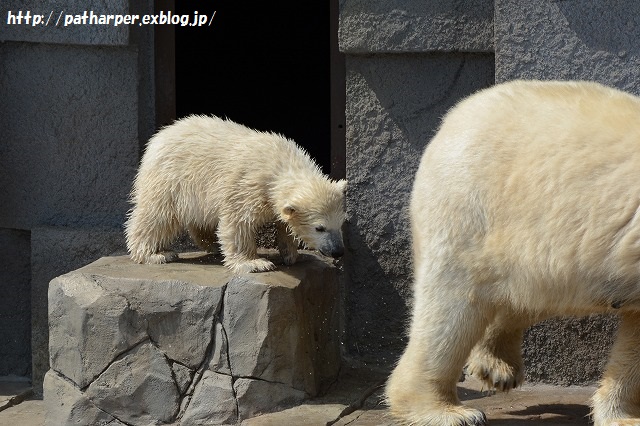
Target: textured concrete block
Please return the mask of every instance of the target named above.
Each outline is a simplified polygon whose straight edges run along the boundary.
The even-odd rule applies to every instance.
[[[403,337],[408,313],[406,306],[411,295],[411,258],[407,208],[414,176],[421,154],[437,128],[443,114],[459,99],[493,83],[493,55],[433,55],[391,56],[382,55],[370,57],[347,57],[347,177],[349,184],[347,195],[348,222],[345,234],[349,251],[344,263],[348,281],[346,309],[347,323],[345,327],[350,353],[387,365],[392,365],[404,346]]]
[[[341,0],[340,5],[339,42],[341,51],[349,54],[403,52],[493,52],[493,0],[420,1],[388,0]]]
[[[496,69],[496,81],[504,81],[517,78],[534,79],[574,79],[599,81],[640,95],[640,47],[637,42],[640,35],[640,2],[597,0],[586,2],[575,1],[531,2],[524,0],[496,0],[495,5]]]
[[[44,396],[49,406],[58,407],[56,421],[66,425],[75,417],[60,407],[76,404],[85,410],[98,410],[128,425],[180,422],[184,425],[227,424],[289,406],[326,390],[336,379],[340,365],[340,345],[338,333],[338,270],[325,260],[315,255],[303,253],[296,265],[268,273],[234,276],[211,255],[184,254],[179,262],[163,265],[137,265],[126,256],[103,258],[84,267],[56,278],[50,283],[49,306],[51,368],[47,376],[57,380],[45,380]]]
[[[0,5],[0,41],[19,41],[72,44],[113,45],[126,45],[129,41],[130,25],[113,25],[113,19],[111,25],[99,25],[99,15],[124,15],[129,14],[129,0],[119,0],[106,2],[98,0],[74,0],[62,2],[45,2],[33,0],[4,0]],[[72,25],[68,17],[81,15],[79,25]],[[90,12],[97,16],[95,22],[91,25]],[[86,10],[88,16],[82,25],[82,16]],[[25,17],[29,11],[29,20]]]
[[[30,242],[30,233],[26,231],[10,229],[0,229],[0,258],[5,259],[0,270],[0,343],[0,376],[15,375],[29,377],[31,370],[31,348],[30,341],[31,337],[30,320],[31,295],[30,288],[31,275],[30,264],[31,249]]]
[[[3,134],[0,149],[0,186],[4,191],[0,205],[0,227],[26,229],[42,226],[101,227],[120,227],[130,206],[127,201],[139,156],[138,132],[137,75],[138,58],[134,48],[113,49],[21,43],[5,43],[0,45],[0,98],[12,101],[0,103],[0,128]]]

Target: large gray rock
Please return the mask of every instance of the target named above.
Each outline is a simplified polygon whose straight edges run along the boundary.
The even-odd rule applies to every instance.
[[[47,397],[45,401],[45,406],[47,414],[45,422],[46,426],[56,426],[69,424],[102,426],[107,424],[113,426],[124,425],[112,416],[99,409],[74,385],[51,369],[44,377],[44,386],[47,390]]]
[[[58,277],[52,281],[49,293],[50,364],[51,368],[71,380],[80,388],[84,388],[96,378],[116,357],[147,337],[142,323],[134,311],[129,308],[127,300],[118,294],[108,293],[89,276],[81,274]]]
[[[228,343],[229,367],[233,375],[241,377],[258,377],[267,381],[280,383],[314,396],[321,392],[328,378],[335,376],[339,359],[337,351],[323,351],[327,347],[337,347],[338,343],[335,332],[338,321],[336,307],[337,282],[324,273],[319,263],[289,276],[283,277],[266,276],[263,282],[254,280],[252,276],[237,277],[229,283],[226,291],[222,321]],[[252,301],[252,310],[246,310],[247,301]],[[309,283],[299,287],[299,282]],[[326,333],[327,329],[332,329],[333,333]]]
[[[172,370],[165,355],[150,343],[144,343],[133,349],[129,353],[113,362],[86,390],[87,397],[101,410],[132,425],[145,425],[160,421],[165,423],[170,422],[175,418],[179,408],[179,394]]]
[[[125,256],[103,258],[87,266],[52,280],[49,288],[50,370],[44,385],[45,402],[55,410],[57,424],[100,424],[114,419],[132,425],[179,423],[184,425],[227,424],[290,406],[324,391],[336,379],[340,364],[338,313],[338,270],[319,256],[304,253],[296,265],[268,273],[234,276],[211,256],[199,254],[184,255],[180,262],[164,265],[136,265]],[[78,419],[78,412],[87,412],[87,422]]]
[[[233,387],[233,377],[229,375],[221,374],[208,370],[203,373],[200,384],[195,391],[191,402],[182,417],[181,426],[189,426],[213,424],[233,424],[237,422],[238,418],[238,406],[235,393]]]
[[[287,408],[301,403],[307,396],[304,392],[291,388],[285,384],[245,378],[240,378],[234,382],[234,389],[238,402],[240,420],[254,417],[265,412],[262,408],[265,404],[276,409]]]
[[[80,228],[54,227],[34,228],[31,232],[31,310],[31,325],[32,329],[31,338],[32,362],[32,383],[36,393],[42,394],[42,380],[49,367],[50,356],[49,352],[48,295],[49,282],[54,278],[72,270],[79,268],[104,256],[126,252],[126,246],[124,236],[121,230],[100,230]]]

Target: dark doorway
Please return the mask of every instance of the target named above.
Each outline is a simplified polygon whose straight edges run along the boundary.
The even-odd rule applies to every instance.
[[[228,8],[221,8],[222,1],[180,0],[175,2],[176,13],[186,15],[203,14],[208,16],[210,24],[201,27],[175,26],[176,114],[178,118],[191,114],[212,114],[230,119],[256,129],[280,133],[294,140],[311,154],[326,173],[331,172],[331,51],[330,2],[304,2],[288,0],[269,4],[266,8],[263,2],[239,2]]]

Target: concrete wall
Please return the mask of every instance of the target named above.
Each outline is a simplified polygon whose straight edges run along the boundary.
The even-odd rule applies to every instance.
[[[137,165],[141,141],[146,140],[153,127],[153,70],[152,27],[77,25],[72,27],[15,25],[7,24],[9,13],[40,14],[55,21],[60,14],[82,14],[85,10],[100,14],[153,10],[153,2],[112,1],[78,1],[48,2],[7,0],[0,5],[0,145],[0,236],[0,250],[14,260],[12,266],[17,272],[0,275],[0,291],[12,293],[12,298],[2,298],[2,304],[12,303],[11,320],[16,330],[0,329],[2,367],[0,374],[32,375],[37,390],[48,367],[47,286],[52,278],[104,255],[123,250],[121,228],[128,207],[127,197]],[[21,364],[4,363],[6,359],[27,359],[30,351],[33,355],[33,371]],[[31,333],[21,329],[32,322]],[[15,341],[14,345],[4,346],[5,339]]]
[[[526,0],[466,1],[374,1],[342,0],[340,4],[340,47],[347,57],[347,177],[350,182],[347,199],[349,220],[347,227],[349,257],[345,263],[347,272],[346,332],[349,354],[362,361],[390,366],[397,359],[406,342],[404,333],[411,299],[411,261],[406,207],[414,173],[421,154],[437,127],[442,114],[460,98],[494,83],[518,78],[539,79],[583,79],[594,80],[640,94],[639,39],[640,5],[630,1],[593,1],[530,2]],[[616,329],[616,319],[596,317],[545,322],[528,330],[523,348],[528,380],[567,384],[592,382],[598,378]]]
[[[349,253],[344,265],[347,273],[346,336],[349,353],[363,360],[388,366],[393,363],[405,344],[404,333],[411,293],[411,257],[406,209],[415,171],[424,148],[437,127],[441,116],[461,98],[494,82],[494,62],[492,49],[493,5],[492,1],[364,1],[346,0],[341,2],[340,19],[340,48],[346,55],[346,77],[347,95],[346,116],[347,130],[346,167],[349,184],[347,199],[348,221],[346,236]]]
[[[523,0],[495,0],[495,26],[496,80],[500,82],[516,78],[539,79],[578,79],[598,81],[640,95],[640,47],[637,42],[640,34],[640,3],[628,0],[607,1],[597,0],[586,2],[571,0],[551,2],[531,2]]]

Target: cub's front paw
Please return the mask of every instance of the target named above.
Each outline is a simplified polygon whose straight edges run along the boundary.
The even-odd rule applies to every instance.
[[[165,251],[167,252],[162,252],[151,255],[146,259],[145,263],[152,264],[163,264],[172,262],[178,260],[178,254],[174,252],[170,251]]]
[[[264,272],[274,270],[275,266],[271,261],[264,259],[259,258],[240,262],[227,263],[227,265],[233,272],[238,274],[245,273]]]

